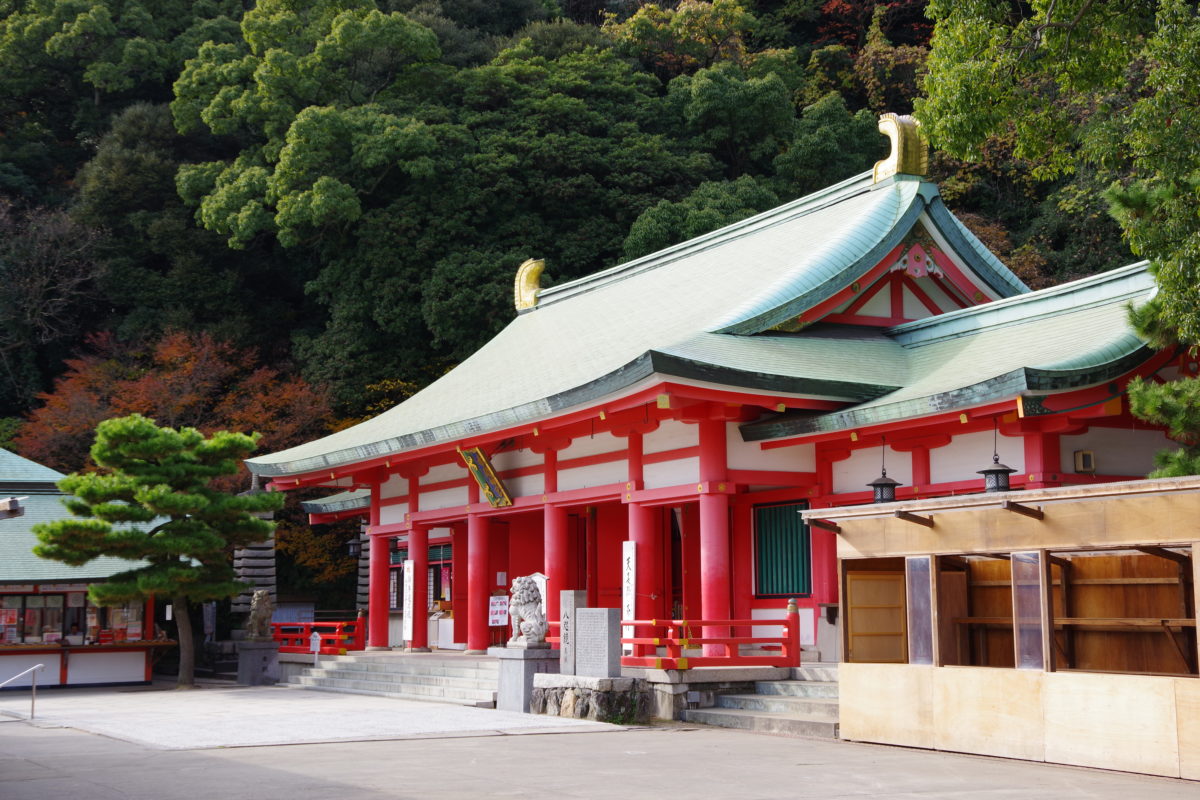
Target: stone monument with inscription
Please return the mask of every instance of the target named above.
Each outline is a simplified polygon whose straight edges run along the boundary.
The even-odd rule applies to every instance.
[[[621,676],[620,610],[615,608],[583,608],[576,611],[575,675],[608,678]]]
[[[576,615],[578,609],[587,608],[587,592],[582,590],[563,590],[560,594],[560,644],[559,649],[560,667],[559,674],[575,674],[576,628]]]
[[[574,623],[563,639],[570,652],[561,656],[564,664],[569,659],[575,669],[573,674],[540,674],[534,676],[530,708],[533,713],[576,718],[585,718],[627,724],[646,720],[650,712],[650,695],[644,680],[621,676],[621,610],[614,608],[596,608],[576,607],[574,611]],[[568,630],[566,610],[569,592],[563,592],[563,632]]]

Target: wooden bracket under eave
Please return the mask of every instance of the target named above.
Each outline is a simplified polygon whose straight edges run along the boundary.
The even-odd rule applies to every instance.
[[[820,519],[811,519],[808,521],[810,526],[840,534],[842,531],[841,527],[838,525],[829,521]]]
[[[934,521],[932,517],[921,516],[904,510],[895,510],[894,517],[930,528],[934,527]]]
[[[1003,501],[1001,508],[1004,510],[1020,514],[1038,520],[1043,520],[1045,515],[1041,508],[1037,508],[1012,501]]]

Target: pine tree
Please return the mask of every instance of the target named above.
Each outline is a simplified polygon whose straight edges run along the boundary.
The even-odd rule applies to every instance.
[[[227,598],[246,588],[234,578],[228,550],[269,538],[275,524],[253,515],[282,508],[284,495],[273,493],[235,495],[215,490],[208,485],[214,478],[239,472],[241,460],[255,450],[258,434],[219,432],[208,438],[194,428],[160,428],[153,420],[136,414],[99,423],[91,455],[101,472],[71,474],[57,485],[70,496],[63,501],[74,517],[33,527],[41,543],[34,549],[37,555],[79,567],[100,556],[113,556],[141,563],[90,588],[90,597],[97,605],[109,605],[159,595],[171,598],[177,619],[180,654],[178,688],[194,687],[194,647],[189,614],[190,602]]]

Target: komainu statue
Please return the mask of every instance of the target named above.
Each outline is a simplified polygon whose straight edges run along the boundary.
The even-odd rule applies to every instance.
[[[265,589],[258,589],[253,592],[246,628],[246,636],[248,640],[259,641],[270,641],[274,638],[271,624],[274,608],[269,591]]]
[[[521,576],[513,579],[509,607],[512,635],[507,644],[520,647],[539,646],[544,645],[548,625],[542,606],[542,598],[536,582],[531,576]]]

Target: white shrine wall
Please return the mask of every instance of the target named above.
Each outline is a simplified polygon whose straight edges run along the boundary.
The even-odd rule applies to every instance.
[[[984,479],[976,472],[992,464],[994,431],[987,430],[954,436],[948,445],[930,450],[930,481],[934,484]],[[1010,437],[1000,434],[994,448],[1000,458],[1000,462],[1014,469],[1018,475],[1025,471],[1023,437]]]
[[[730,423],[727,427],[727,440],[728,468],[733,469],[808,472],[815,471],[815,445],[805,444],[782,448],[762,449],[759,442],[746,442],[742,439],[737,423]]]
[[[655,430],[643,435],[643,453],[647,454],[663,452],[684,448],[698,446],[698,426],[675,420],[663,420]]]
[[[868,483],[881,476],[881,447],[866,447],[852,452],[849,458],[832,463],[833,491],[838,494],[870,491]],[[904,485],[912,485],[911,454],[895,452],[889,445],[886,455],[887,476]]]
[[[380,524],[384,525],[397,524],[403,522],[405,515],[409,509],[409,505],[406,501],[394,504],[382,505],[380,511]]]
[[[1171,441],[1163,432],[1100,427],[1093,427],[1080,435],[1060,436],[1061,471],[1070,474],[1075,474],[1074,451],[1087,450],[1094,452],[1095,474],[1134,477],[1144,476],[1154,469],[1154,455],[1158,450],[1178,448],[1178,444]]]

